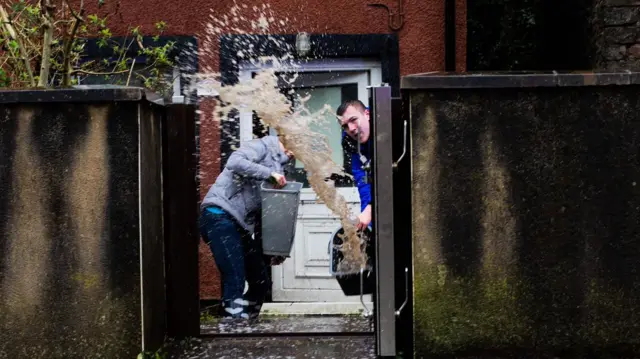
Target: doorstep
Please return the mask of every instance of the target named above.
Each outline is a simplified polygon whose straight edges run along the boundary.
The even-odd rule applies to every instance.
[[[349,335],[365,335],[374,333],[373,322],[368,318],[358,315],[317,316],[291,315],[263,315],[251,320],[212,318],[201,322],[200,329],[201,335],[225,336],[236,335],[262,336],[269,335],[316,335],[320,334]]]
[[[261,315],[344,315],[363,314],[364,310],[362,303],[358,302],[333,303],[319,302],[272,302],[270,303],[265,303],[262,308]],[[369,311],[373,310],[373,302],[364,302]]]

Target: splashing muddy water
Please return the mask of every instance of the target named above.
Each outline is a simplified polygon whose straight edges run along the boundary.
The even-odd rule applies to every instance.
[[[256,57],[251,44],[242,47],[246,49],[237,55],[261,70],[250,80],[231,86],[223,86],[220,80],[220,74],[206,70],[193,78],[199,88],[219,94],[218,105],[214,117],[218,123],[230,120],[229,112],[237,108],[249,112],[254,111],[265,127],[275,130],[284,144],[304,166],[309,183],[320,200],[339,218],[344,229],[343,243],[340,247],[344,258],[338,265],[338,272],[356,272],[366,266],[367,258],[362,248],[362,241],[355,227],[354,215],[344,197],[338,192],[334,182],[329,179],[333,174],[345,175],[343,168],[334,162],[328,136],[313,130],[329,126],[328,118],[335,119],[335,110],[328,105],[315,112],[309,111],[306,106],[310,96],[302,98],[293,90],[288,94],[297,96],[295,106],[280,89],[278,83],[290,84],[297,79],[297,65],[293,60],[291,45],[269,35],[274,25],[279,30],[288,23],[288,19],[277,20],[268,4],[258,7],[234,6],[228,15],[212,16],[212,22],[207,28],[204,53],[208,52],[217,36],[228,31],[266,35],[267,39],[286,52],[283,56]]]

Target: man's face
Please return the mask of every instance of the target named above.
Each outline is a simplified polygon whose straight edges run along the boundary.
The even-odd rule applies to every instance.
[[[349,106],[339,119],[340,124],[345,132],[352,138],[359,141],[360,143],[364,143],[368,141],[370,134],[370,130],[369,111],[365,109],[364,112],[360,112],[355,106]]]

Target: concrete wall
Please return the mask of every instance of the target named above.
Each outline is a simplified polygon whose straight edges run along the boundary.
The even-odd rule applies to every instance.
[[[160,162],[161,134],[159,109],[144,101],[139,90],[93,91],[70,90],[62,92],[0,93],[0,358],[77,358],[90,356],[97,358],[133,358],[141,351],[141,341],[150,349],[162,345],[165,328],[165,307]]]
[[[636,83],[632,85],[597,86],[603,78],[592,76],[574,76],[568,81],[579,87],[564,87],[558,77],[549,75],[539,79],[526,78],[527,85],[543,87],[517,87],[524,78],[490,83],[475,79],[464,80],[448,90],[411,90],[412,181],[415,344],[418,358],[433,354],[472,353],[477,356],[507,352],[520,356],[534,357],[537,350],[587,357],[590,351],[637,348],[640,338],[636,328],[640,311],[640,253],[638,249],[640,170],[637,142],[640,137],[640,106],[638,77],[622,75],[605,79],[615,84]]]

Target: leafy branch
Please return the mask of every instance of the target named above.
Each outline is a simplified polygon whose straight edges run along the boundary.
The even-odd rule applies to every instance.
[[[72,72],[71,65],[71,55],[72,47],[74,43],[80,24],[84,22],[83,18],[85,9],[84,8],[84,0],[81,0],[79,13],[75,12],[72,7],[67,0],[63,1],[68,6],[70,12],[74,19],[71,31],[65,43],[63,51],[63,63],[62,68],[65,69],[62,82],[64,86],[68,86],[70,84],[71,80],[70,80]]]
[[[0,0],[0,87],[22,88],[27,87],[67,87],[96,76],[102,76],[105,83],[130,85],[132,79],[137,80],[140,85],[161,93],[168,91],[171,87],[172,80],[169,75],[174,65],[171,56],[175,46],[175,42],[159,43],[160,37],[166,29],[166,22],[157,22],[151,41],[146,41],[139,27],[132,28],[124,39],[115,39],[107,23],[107,18],[94,14],[86,15],[85,0],[81,0],[75,9],[70,0],[62,0],[59,8],[53,4],[53,0]],[[87,58],[87,45],[90,40],[95,41],[98,47],[107,54],[107,58],[99,59]],[[98,0],[99,7],[104,6],[104,0]],[[140,57],[146,60],[144,64],[140,64]]]
[[[10,36],[3,35],[7,38],[7,45],[10,54],[14,54],[18,51],[20,55],[20,59],[23,63],[30,85],[35,87],[35,82],[29,59],[28,53],[22,39],[15,30],[9,17],[6,11],[2,5],[0,5],[0,15],[2,22],[4,32]]]

